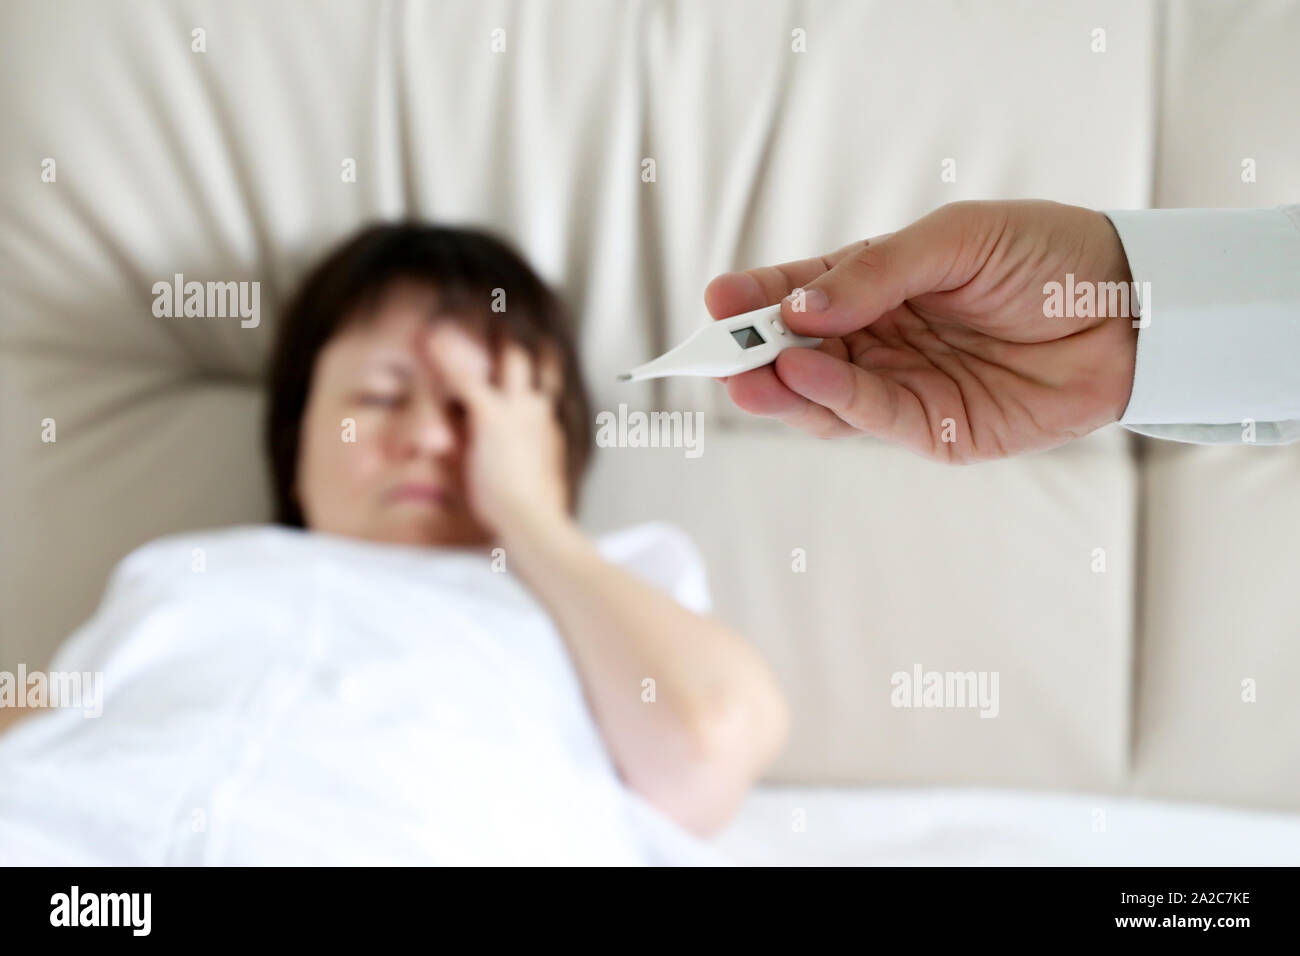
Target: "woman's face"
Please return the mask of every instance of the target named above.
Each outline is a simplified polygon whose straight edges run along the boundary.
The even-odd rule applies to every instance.
[[[469,509],[464,481],[467,432],[463,406],[445,389],[426,355],[435,299],[434,290],[411,284],[398,284],[382,297],[369,321],[350,324],[328,341],[316,359],[302,425],[295,488],[306,526],[316,531],[399,544],[473,547],[489,544],[492,537]]]

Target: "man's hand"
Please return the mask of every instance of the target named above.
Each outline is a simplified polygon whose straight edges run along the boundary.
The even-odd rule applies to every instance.
[[[1048,317],[1046,283],[1095,283],[1104,304],[1106,284],[1132,282],[1122,245],[1109,220],[1098,211],[1041,201],[951,203],[895,233],[847,246],[826,256],[719,276],[705,290],[705,303],[715,320],[782,301],[781,320],[794,332],[826,339],[818,349],[788,349],[773,364],[724,379],[734,404],[752,413],[771,416],[825,439],[864,433],[899,443],[923,456],[950,463],[966,463],[1057,446],[1119,419],[1128,401],[1134,375],[1137,303],[1131,300],[1125,314],[1093,317]]]

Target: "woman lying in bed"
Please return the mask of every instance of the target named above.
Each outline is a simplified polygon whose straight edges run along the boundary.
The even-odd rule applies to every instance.
[[[23,722],[0,738],[0,862],[221,863],[288,862],[709,862],[705,845],[689,837],[719,828],[785,740],[787,707],[767,667],[741,636],[708,615],[701,564],[688,539],[670,526],[652,523],[590,541],[572,517],[590,445],[591,416],[571,340],[556,300],[523,261],[493,238],[470,231],[393,224],[370,228],[333,253],[309,275],[283,322],[271,370],[268,440],[280,524],[164,538],[135,551],[117,567],[97,614],[60,649],[50,671],[104,672],[103,717],[61,710]]]

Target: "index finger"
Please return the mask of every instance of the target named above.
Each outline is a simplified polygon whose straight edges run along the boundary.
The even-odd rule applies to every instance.
[[[777,304],[794,289],[805,285],[830,269],[842,259],[860,248],[871,240],[863,240],[852,243],[826,255],[769,266],[758,267],[738,272],[724,273],[714,278],[706,287],[704,295],[706,308],[715,320]]]
[[[456,396],[472,406],[491,394],[491,377],[492,360],[485,343],[461,325],[454,322],[442,322],[425,332],[426,357],[443,381]]]

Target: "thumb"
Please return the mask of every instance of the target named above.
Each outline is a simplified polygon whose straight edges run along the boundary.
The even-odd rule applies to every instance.
[[[866,327],[913,296],[958,287],[967,277],[953,283],[949,275],[963,245],[968,217],[951,212],[953,206],[945,206],[899,231],[863,243],[814,280],[791,292],[782,302],[781,317],[786,326],[798,334],[823,337],[841,336]]]

